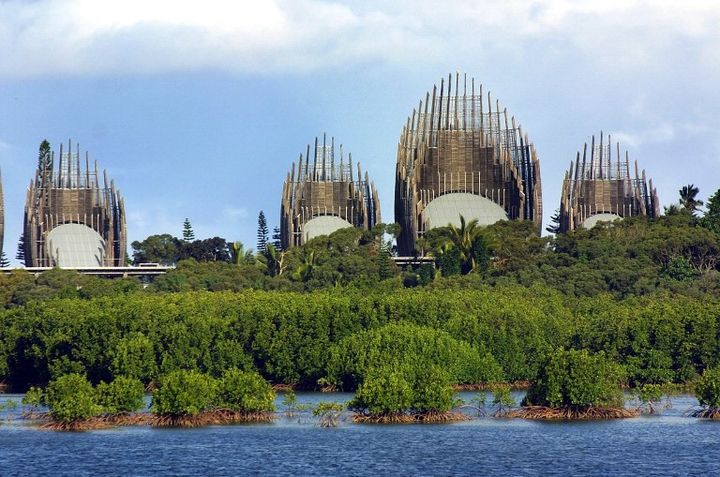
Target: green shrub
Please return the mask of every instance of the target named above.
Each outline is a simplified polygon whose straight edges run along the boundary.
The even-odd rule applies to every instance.
[[[411,385],[405,377],[404,373],[386,367],[378,369],[369,370],[363,383],[358,388],[355,397],[348,406],[354,410],[367,412],[372,415],[396,414],[411,410],[414,400],[414,393]]]
[[[137,379],[124,376],[119,376],[109,383],[101,382],[96,389],[99,403],[105,413],[112,414],[127,412],[134,412],[140,410],[144,405],[144,388],[141,382]]]
[[[96,392],[90,383],[84,376],[77,374],[68,374],[59,377],[48,384],[45,399],[54,420],[61,422],[70,422],[82,419],[86,419],[98,415],[102,412],[102,408],[98,405]]]
[[[275,407],[274,403],[276,395],[271,386],[265,379],[256,372],[245,372],[241,371],[236,368],[231,368],[224,373],[218,384],[218,406],[222,408],[247,412],[265,412],[274,411]]]
[[[320,426],[323,427],[336,427],[345,407],[342,403],[336,402],[320,402],[313,410],[313,416],[318,417]]]
[[[404,370],[406,378],[413,382],[417,373],[436,365],[448,370],[451,383],[475,383],[495,381],[502,378],[502,370],[490,353],[481,353],[466,342],[455,339],[446,332],[423,326],[402,322],[388,324],[378,328],[358,332],[342,340],[331,349],[327,371],[332,380],[343,383],[351,388],[364,381],[368,370],[388,366]]]
[[[621,407],[623,403],[623,398],[620,386],[623,375],[621,367],[605,358],[603,353],[593,355],[584,350],[570,350],[558,349],[547,355],[536,379],[532,381],[523,405],[538,405],[556,408],[563,407],[583,408],[592,406],[597,407]]]
[[[217,383],[213,378],[203,373],[193,370],[176,370],[158,379],[158,386],[153,395],[151,411],[158,415],[187,416],[194,416],[204,411],[210,410],[214,406],[217,393]]]
[[[138,379],[144,382],[149,382],[155,375],[157,370],[153,345],[149,338],[142,333],[136,332],[119,340],[112,354],[111,369],[114,376],[126,376]]]
[[[449,373],[438,366],[434,365],[425,370],[417,373],[417,377],[413,387],[414,389],[414,401],[412,407],[416,412],[446,412],[451,410],[454,406],[454,400],[455,392],[451,384]]]
[[[701,405],[711,409],[720,409],[720,367],[705,370],[695,387],[695,394],[700,404]]]
[[[641,402],[645,404],[651,404],[656,403],[660,401],[662,397],[662,387],[657,384],[645,384],[640,387],[638,391],[638,397]]]
[[[22,405],[28,405],[34,408],[37,408],[43,405],[45,401],[44,398],[44,394],[42,389],[33,386],[29,388],[22,400]]]

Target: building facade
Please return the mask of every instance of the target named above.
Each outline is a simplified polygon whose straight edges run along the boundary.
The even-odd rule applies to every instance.
[[[51,267],[56,266],[66,268],[125,266],[127,240],[124,202],[113,181],[109,181],[107,172],[103,171],[101,181],[96,162],[91,170],[89,157],[86,152],[82,168],[79,144],[74,152],[69,142],[65,151],[61,145],[56,169],[55,153],[48,150],[47,159],[39,161],[35,177],[28,187],[25,207],[23,245],[26,266],[39,267]]]
[[[637,216],[655,217],[659,215],[659,201],[656,190],[652,184],[652,180],[647,181],[645,170],[640,171],[636,160],[632,168],[627,150],[622,157],[619,142],[613,147],[610,136],[605,140],[601,131],[599,143],[592,137],[590,148],[585,142],[582,153],[578,152],[576,158],[565,175],[562,187],[559,221],[559,231],[564,233],[580,227],[591,228],[599,221],[611,221],[621,218]]]
[[[399,255],[412,255],[416,253],[416,241],[432,228],[454,224],[458,226],[460,214],[468,221],[477,219],[481,225],[488,225],[501,220],[513,219],[533,221],[539,234],[542,221],[542,201],[539,164],[534,146],[516,122],[498,102],[483,94],[483,88],[465,75],[456,74],[454,78],[451,74],[432,89],[413,111],[402,131],[398,146],[395,191],[395,221],[401,226],[398,247]]]
[[[367,172],[363,175],[360,164],[354,165],[351,154],[345,159],[342,145],[336,150],[334,138],[328,143],[324,135],[321,143],[316,137],[314,149],[308,145],[304,157],[301,153],[297,164],[293,164],[284,184],[281,203],[281,242],[284,249],[300,245],[317,236],[326,235],[344,227],[356,227],[368,230],[381,222],[380,204],[375,186],[369,179]]]

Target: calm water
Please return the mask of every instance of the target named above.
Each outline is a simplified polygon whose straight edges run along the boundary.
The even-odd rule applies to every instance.
[[[258,474],[309,475],[644,475],[720,475],[720,423],[683,417],[683,412],[697,403],[692,397],[673,397],[673,407],[660,416],[603,422],[551,423],[483,418],[467,422],[445,425],[356,425],[345,422],[336,428],[319,428],[308,418],[297,420],[282,419],[273,424],[224,426],[190,430],[174,430],[134,427],[79,433],[41,431],[23,421],[3,422],[0,426],[0,475],[235,475]],[[298,394],[300,402],[349,399],[347,394]],[[20,399],[18,396],[0,396],[0,401]]]

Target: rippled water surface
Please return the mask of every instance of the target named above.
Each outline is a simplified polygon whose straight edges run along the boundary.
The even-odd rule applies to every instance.
[[[455,424],[427,425],[356,425],[344,421],[338,428],[320,428],[310,419],[281,419],[274,424],[223,426],[189,430],[134,427],[79,433],[42,431],[24,421],[6,421],[0,424],[0,475],[236,475],[259,474],[308,475],[657,475],[720,475],[720,423],[684,417],[683,413],[697,402],[689,397],[673,398],[673,407],[660,416],[601,422],[551,423],[485,418]],[[299,394],[299,401],[347,400],[348,394]],[[4,396],[0,401],[20,398]]]

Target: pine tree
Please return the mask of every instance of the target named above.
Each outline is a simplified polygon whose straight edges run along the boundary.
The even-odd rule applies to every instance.
[[[380,249],[378,265],[379,271],[379,276],[381,280],[384,280],[393,277],[393,273],[392,260],[391,256],[392,254],[392,241],[387,241],[386,243],[383,239],[383,243]]]
[[[24,239],[24,234],[21,234],[20,238],[19,239],[17,252],[15,258],[20,261],[24,263],[25,261]]]
[[[272,242],[277,251],[282,251],[282,247],[281,236],[280,228],[276,226],[273,230],[272,238]]]
[[[549,225],[546,227],[546,231],[553,234],[558,234],[560,231],[560,213],[559,209],[556,209],[554,214],[551,216]]]
[[[3,250],[0,254],[0,268],[6,268],[10,266],[10,263],[4,251]]]
[[[720,188],[708,200],[706,205],[708,209],[701,220],[701,226],[720,234]]]
[[[195,239],[194,231],[193,231],[191,223],[189,220],[189,218],[185,218],[183,225],[183,241],[188,243],[194,241]]]
[[[269,235],[267,223],[263,210],[260,210],[258,217],[257,240],[257,247],[258,253],[265,254],[267,251],[267,247],[269,239]]]
[[[52,172],[53,167],[52,154],[50,144],[47,140],[43,140],[39,146],[38,165],[38,169],[40,177],[41,184],[38,185],[42,186],[46,182],[50,180],[50,175]]]

